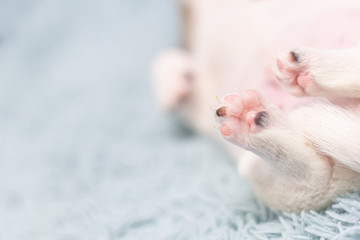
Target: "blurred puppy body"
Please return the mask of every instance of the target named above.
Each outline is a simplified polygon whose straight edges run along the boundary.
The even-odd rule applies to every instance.
[[[239,171],[251,184],[256,195],[267,205],[285,211],[315,210],[323,208],[330,204],[332,198],[342,193],[360,188],[360,47],[355,47],[360,37],[360,2],[353,0],[329,0],[309,1],[276,0],[260,1],[230,0],[183,0],[186,18],[186,49],[172,49],[165,52],[155,61],[154,70],[155,87],[160,105],[167,111],[179,111],[188,122],[201,133],[218,138],[223,138],[235,144],[224,144],[237,161]],[[209,110],[210,106],[215,107],[221,135],[213,127],[214,111]],[[214,96],[225,96],[220,103]],[[298,96],[310,96],[305,99]]]

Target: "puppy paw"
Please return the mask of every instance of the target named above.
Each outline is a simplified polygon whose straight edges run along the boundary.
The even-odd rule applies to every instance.
[[[274,72],[277,78],[284,87],[292,94],[296,96],[316,95],[316,92],[320,90],[315,80],[314,75],[311,70],[311,63],[307,60],[306,49],[300,48],[298,49],[294,49],[290,51],[285,51],[279,54],[276,60],[276,63],[274,68]]]
[[[192,87],[192,83],[193,79],[191,59],[188,53],[182,50],[178,49],[172,49],[174,50],[169,50],[161,54],[155,61],[153,68],[153,80],[155,91],[156,98],[159,105],[163,110],[167,111],[171,111],[177,108],[186,98],[190,94]]]
[[[217,120],[220,124],[220,132],[227,140],[246,147],[252,135],[254,135],[268,127],[270,119],[270,109],[268,105],[260,95],[259,93],[253,90],[248,90],[241,94],[232,94],[225,97],[223,106],[217,109],[215,113]]]

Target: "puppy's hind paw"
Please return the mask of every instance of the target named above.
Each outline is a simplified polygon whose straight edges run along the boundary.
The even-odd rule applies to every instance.
[[[253,90],[248,90],[241,94],[232,94],[225,97],[223,106],[217,109],[215,113],[217,120],[220,124],[220,131],[222,135],[230,141],[235,142],[241,145],[246,145],[247,139],[250,138],[250,135],[255,134],[267,127],[269,123],[269,108],[259,93]]]

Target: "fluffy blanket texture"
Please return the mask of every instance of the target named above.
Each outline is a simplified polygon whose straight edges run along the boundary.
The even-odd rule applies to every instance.
[[[172,120],[158,112],[153,105],[147,69],[152,57],[161,49],[176,44],[179,38],[176,3],[168,0],[127,1],[109,0],[98,1],[74,0],[8,0],[0,2],[0,153],[0,239],[68,239],[206,239],[210,240],[235,239],[301,239],[332,238],[343,239],[360,238],[360,196],[357,192],[335,200],[334,206],[321,213],[280,214],[266,208],[255,200],[248,186],[238,175],[232,162],[216,144],[190,133],[174,124]]]

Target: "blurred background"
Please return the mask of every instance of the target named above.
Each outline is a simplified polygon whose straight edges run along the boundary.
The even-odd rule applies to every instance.
[[[0,239],[228,239],[237,235],[246,216],[262,217],[259,204],[255,203],[248,187],[237,174],[233,163],[216,144],[177,126],[172,119],[159,112],[154,104],[148,72],[152,58],[164,48],[178,45],[180,38],[180,17],[176,0],[105,0],[101,1],[81,0],[1,0],[0,8]]]

